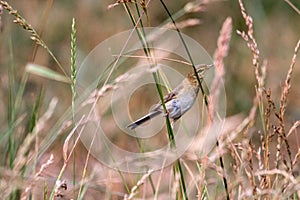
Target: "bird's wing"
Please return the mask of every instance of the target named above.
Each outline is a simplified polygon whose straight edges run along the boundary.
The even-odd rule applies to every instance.
[[[173,92],[172,90],[169,94],[165,95],[163,101],[164,99],[164,103],[168,102],[169,101],[175,97],[176,97],[177,93],[174,89]]]
[[[173,99],[177,96],[178,93],[176,89],[173,90],[169,93],[166,95],[165,95],[163,99],[164,103],[166,103]],[[160,102],[158,103],[154,106],[153,107],[151,110],[154,111],[160,110],[161,112],[163,111],[162,107],[162,103]]]

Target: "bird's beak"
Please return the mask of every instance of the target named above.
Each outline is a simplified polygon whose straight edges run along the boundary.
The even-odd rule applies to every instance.
[[[215,65],[211,64],[208,65],[206,64],[201,64],[196,66],[197,72],[198,73],[200,73],[204,72]]]

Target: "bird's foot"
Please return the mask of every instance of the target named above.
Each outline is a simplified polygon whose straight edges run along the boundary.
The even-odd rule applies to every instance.
[[[165,117],[169,116],[169,112],[168,111],[166,112],[161,116]]]

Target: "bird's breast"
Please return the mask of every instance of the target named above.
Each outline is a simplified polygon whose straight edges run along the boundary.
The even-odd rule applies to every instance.
[[[197,92],[193,90],[191,90],[187,92],[183,92],[177,95],[177,97],[173,99],[166,103],[166,107],[168,111],[169,117],[174,119],[178,119],[179,118],[192,107],[194,103],[197,96]]]

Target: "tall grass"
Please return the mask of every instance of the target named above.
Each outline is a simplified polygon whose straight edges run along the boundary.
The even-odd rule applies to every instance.
[[[3,124],[0,136],[0,146],[4,153],[1,157],[0,190],[3,199],[162,199],[299,199],[300,192],[299,164],[300,146],[297,134],[299,129],[300,119],[291,121],[288,110],[293,91],[298,87],[294,83],[300,45],[300,40],[294,41],[295,45],[285,50],[290,52],[291,58],[285,77],[278,85],[281,89],[280,96],[276,97],[273,90],[267,86],[270,67],[266,59],[261,58],[264,54],[256,37],[255,21],[241,0],[237,0],[244,29],[235,31],[240,38],[238,42],[247,47],[252,58],[246,61],[252,70],[255,81],[251,86],[255,92],[250,110],[244,112],[246,116],[240,115],[226,118],[223,129],[218,138],[217,146],[207,155],[202,155],[199,143],[204,130],[200,130],[193,144],[172,166],[156,171],[152,169],[143,174],[134,174],[124,173],[120,169],[112,170],[96,161],[91,154],[91,149],[94,143],[95,135],[88,149],[83,149],[80,139],[89,116],[83,116],[79,119],[75,119],[77,93],[76,89],[77,63],[77,32],[83,32],[80,29],[76,30],[74,18],[70,30],[71,35],[70,76],[42,38],[40,32],[35,30],[20,13],[5,1],[0,1],[0,9],[7,11],[17,25],[29,33],[29,38],[37,45],[43,47],[59,68],[60,73],[35,63],[34,59],[27,63],[22,76],[18,78],[15,63],[16,56],[13,47],[18,41],[10,40],[7,53],[9,61],[5,66],[5,75],[8,79],[7,90],[7,124]],[[205,108],[203,112],[211,120],[216,111],[221,84],[230,72],[226,59],[236,54],[229,48],[235,21],[229,16],[223,23],[215,43],[217,47],[214,54],[215,75],[210,94],[206,94],[198,77]],[[68,84],[71,98],[69,115],[55,132],[55,137],[43,134],[50,124],[61,99],[54,97],[46,99],[45,88],[41,87],[36,93],[36,97],[27,108],[25,103],[29,100],[25,93],[30,75],[62,84]],[[151,25],[151,11],[152,1],[123,0],[110,5],[108,12],[114,12],[118,6],[128,15],[131,25],[135,30],[143,47],[144,55],[152,68],[157,69],[157,58],[152,49],[152,44],[147,41],[144,28]],[[182,37],[181,27],[190,27],[189,20],[184,20],[179,27],[177,21],[193,12],[202,12],[204,7],[213,2],[190,2],[177,13],[173,14],[166,2],[160,0],[163,11],[172,23],[172,28],[176,29],[190,59],[190,64],[196,72],[189,48]],[[116,69],[113,63],[103,78],[104,84],[99,87],[92,98],[94,106],[108,93],[118,87],[120,76],[114,80],[108,81]],[[161,71],[155,70],[153,74],[156,90],[165,111],[162,83],[166,85]],[[167,114],[166,119],[166,133],[172,148],[177,146],[170,120]],[[137,139],[139,151],[144,152],[144,143]],[[0,30],[6,15],[0,12]],[[43,146],[42,139],[50,137],[54,139]],[[295,12],[299,14],[297,6],[286,0]],[[49,150],[39,158],[42,149]],[[53,1],[48,1],[48,6],[52,5]],[[35,58],[35,50],[31,58]],[[238,66],[243,69],[248,66]],[[55,147],[48,149],[51,144]]]

